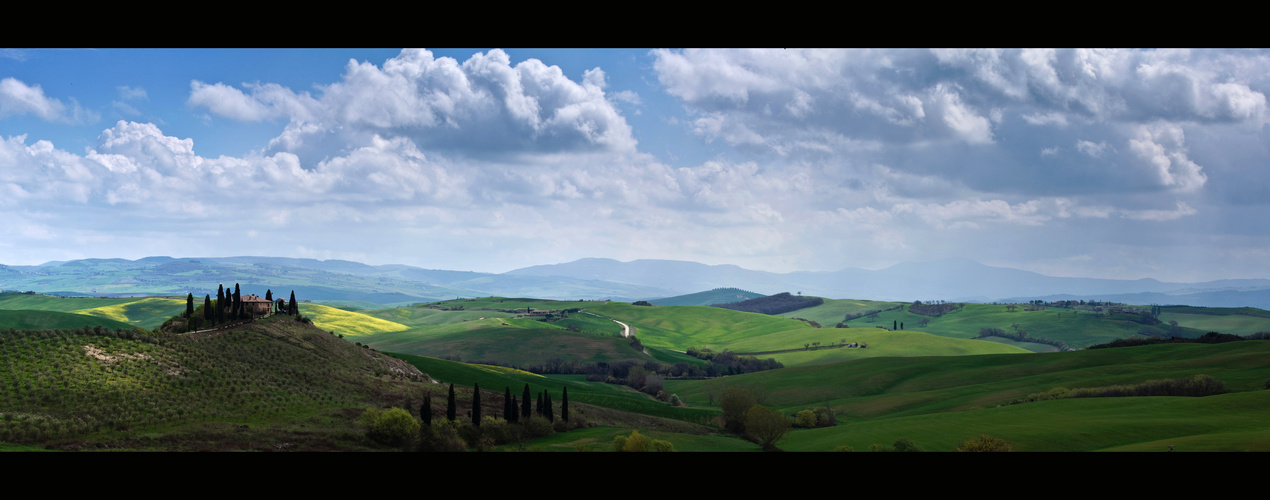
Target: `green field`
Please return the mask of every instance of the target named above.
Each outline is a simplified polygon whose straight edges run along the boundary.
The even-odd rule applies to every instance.
[[[408,326],[360,313],[343,310],[318,304],[300,303],[299,308],[300,313],[309,318],[320,328],[343,335],[352,336],[364,336],[379,333],[408,330]]]
[[[824,299],[824,303],[818,306],[811,307],[780,314],[779,316],[794,318],[802,318],[815,321],[825,327],[832,328],[838,323],[843,321],[846,314],[857,314],[872,310],[881,310],[903,304],[899,302],[892,302],[844,299]]]
[[[1178,313],[1165,310],[1158,318],[1164,322],[1175,321],[1181,326],[1206,332],[1213,331],[1244,336],[1260,332],[1270,332],[1270,317],[1235,314],[1223,315],[1201,314]]]
[[[100,327],[108,329],[137,329],[134,325],[96,316],[50,311],[40,311],[22,310],[16,311],[0,310],[0,329],[32,330],[53,329],[77,329],[85,327]]]
[[[95,316],[149,330],[159,326],[168,319],[184,310],[186,303],[185,299],[155,297],[114,299],[108,298],[65,298],[34,294],[5,293],[0,295],[0,310],[10,310],[53,311]]]
[[[1029,336],[1061,341],[1075,349],[1108,342],[1120,338],[1137,336],[1139,331],[1147,326],[1129,319],[1137,316],[1123,315],[1109,317],[1086,311],[1057,308],[1050,308],[1039,311],[1025,311],[1021,308],[1009,313],[1004,305],[973,304],[967,303],[964,308],[958,309],[938,317],[931,317],[910,313],[905,309],[883,312],[876,319],[860,318],[846,322],[852,328],[883,326],[889,329],[897,323],[902,323],[905,330],[916,330],[953,338],[976,338],[982,328],[998,328],[1008,332],[1014,331],[1013,325],[1017,323],[1020,330],[1025,330]],[[1186,336],[1194,337],[1204,334],[1202,330],[1186,329]],[[920,326],[923,319],[930,320],[928,325]],[[1166,324],[1155,329],[1168,329]]]
[[[1177,451],[1270,451],[1270,423],[1263,417],[1270,406],[1270,391],[1263,390],[1198,398],[1172,397],[1100,398],[1055,400],[952,413],[928,414],[853,422],[825,429],[794,430],[780,445],[788,451],[831,451],[838,445],[848,445],[861,452],[871,444],[889,445],[901,438],[908,438],[928,451],[951,451],[961,442],[985,433],[1013,443],[1014,451],[1143,451],[1168,452],[1171,445]]]
[[[366,341],[378,350],[436,357],[455,356],[464,361],[505,363],[517,366],[539,363],[555,357],[568,362],[590,363],[619,361],[625,359],[653,359],[630,348],[630,342],[618,337],[569,332],[558,328],[521,328],[494,324],[489,326],[440,333],[434,330],[423,332],[410,331],[397,335],[378,335]],[[484,320],[486,326],[497,320]]]
[[[733,288],[720,288],[697,293],[651,300],[650,302],[655,305],[671,305],[686,306],[690,305],[703,306],[739,302],[765,296],[764,295]]]

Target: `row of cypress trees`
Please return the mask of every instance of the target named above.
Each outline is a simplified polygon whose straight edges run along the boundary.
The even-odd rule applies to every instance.
[[[522,399],[518,402],[511,394],[509,387],[505,388],[505,399],[503,416],[504,420],[515,423],[522,419],[529,420],[532,412],[554,423],[555,417],[552,403],[549,393],[542,391],[538,393],[536,409],[531,409],[529,384],[525,383]],[[473,408],[471,412],[472,424],[479,427],[481,418],[480,393],[479,383],[475,383],[473,390]],[[457,406],[454,385],[450,384],[448,393],[446,418],[452,421],[457,421]],[[424,401],[420,410],[421,416],[425,424],[431,424],[431,400],[430,395],[425,395]],[[569,421],[567,386],[563,391],[561,407],[561,418],[565,423]]]

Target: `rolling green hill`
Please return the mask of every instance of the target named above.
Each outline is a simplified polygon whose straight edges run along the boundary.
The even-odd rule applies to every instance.
[[[1015,331],[1012,325],[1016,324],[1031,337],[1038,337],[1061,341],[1076,349],[1125,337],[1137,336],[1139,331],[1145,328],[1160,332],[1166,331],[1169,325],[1154,327],[1137,322],[1137,315],[1117,315],[1109,316],[1088,311],[1057,308],[1050,308],[1038,311],[1026,311],[1021,307],[1010,313],[1005,305],[967,304],[963,307],[937,317],[932,317],[911,313],[904,309],[880,313],[876,319],[866,317],[854,319],[846,322],[851,328],[883,326],[889,328],[898,323],[902,323],[905,330],[917,330],[948,337],[969,339],[977,337],[982,328],[998,328],[1008,332]],[[1185,329],[1185,336],[1192,337],[1202,335],[1205,331]],[[927,326],[920,325],[923,319],[930,320]]]
[[[1254,416],[1270,408],[1270,391],[1263,389],[1270,374],[1270,341],[1246,341],[1215,345],[1181,344],[1043,354],[944,357],[878,358],[741,375],[721,381],[670,381],[665,385],[693,404],[707,404],[707,394],[723,385],[750,388],[765,396],[765,404],[790,412],[813,406],[829,406],[839,417],[838,427],[794,432],[782,447],[791,450],[829,450],[842,443],[861,451],[871,443],[888,444],[907,436],[930,450],[951,450],[958,442],[986,433],[1007,439],[1021,450],[1092,450],[1113,448],[1165,450],[1152,444],[1167,438],[1185,439],[1193,449],[1270,449],[1270,439],[1239,443],[1231,437],[1270,432],[1270,422]],[[1010,404],[1027,396],[1059,387],[1074,388],[1140,383],[1150,380],[1187,377],[1203,373],[1221,380],[1233,394],[1195,398],[1173,397],[1099,398]],[[1141,428],[1127,431],[1137,423]]]
[[[118,329],[129,330],[137,329],[134,325],[96,316],[50,311],[38,311],[22,310],[18,311],[0,310],[0,330],[8,329],[25,330],[58,329],[73,329],[99,327],[114,330]]]
[[[0,310],[57,311],[94,316],[150,330],[159,326],[168,319],[184,310],[186,300],[173,298],[150,297],[128,298],[65,298],[47,295],[12,293],[2,293],[0,297]]]
[[[629,341],[616,337],[571,332],[558,328],[523,328],[499,325],[496,320],[486,320],[469,328],[449,330],[445,332],[409,333],[376,336],[369,344],[376,349],[383,351],[439,357],[454,356],[468,362],[496,362],[518,366],[541,363],[553,358],[576,362],[609,362],[627,359],[654,359],[631,348]]]
[[[410,366],[284,316],[275,316],[212,336],[152,335],[131,332],[98,334],[91,331],[0,334],[0,414],[0,441],[44,443],[51,447],[186,450],[367,449],[354,420],[363,408],[418,403],[423,377]]]
[[[371,316],[362,313],[343,310],[318,304],[300,303],[299,308],[300,314],[308,317],[320,328],[342,335],[355,336],[362,336],[380,333],[407,330],[408,326]]]
[[[687,306],[691,305],[702,306],[738,302],[765,296],[764,295],[735,288],[717,288],[712,290],[690,294],[651,300],[649,302],[655,305],[670,305]]]

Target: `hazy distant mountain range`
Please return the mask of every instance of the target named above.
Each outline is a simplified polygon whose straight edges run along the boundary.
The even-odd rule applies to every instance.
[[[215,295],[217,285],[238,283],[252,293],[263,293],[262,287],[283,293],[295,290],[298,297],[319,301],[341,301],[391,305],[490,295],[575,300],[579,299],[648,300],[730,287],[766,294],[789,292],[832,298],[977,302],[1076,299],[1110,300],[1135,304],[1180,304],[1205,306],[1270,308],[1270,279],[1221,280],[1199,283],[1169,283],[1152,279],[1126,280],[1052,277],[1021,270],[988,266],[966,259],[901,263],[882,270],[846,269],[833,272],[774,273],[744,269],[733,265],[708,265],[687,261],[641,260],[622,262],[610,259],[590,258],[561,264],[532,266],[500,274],[426,269],[403,265],[373,266],[349,261],[262,257],[195,258],[149,257],[132,261],[124,259],[88,259],[29,266],[0,266],[0,289],[74,295],[186,294]]]

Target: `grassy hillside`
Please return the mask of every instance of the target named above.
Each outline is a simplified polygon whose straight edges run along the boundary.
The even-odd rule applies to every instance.
[[[1089,312],[1058,308],[1050,308],[1039,311],[1024,311],[1022,307],[1010,313],[1005,305],[967,304],[963,307],[938,317],[931,317],[910,313],[905,309],[883,312],[875,319],[864,317],[846,322],[852,328],[883,326],[889,329],[897,323],[903,323],[906,330],[917,330],[954,338],[975,338],[983,328],[997,328],[1010,332],[1014,331],[1013,324],[1017,324],[1031,336],[1061,341],[1076,349],[1096,344],[1104,343],[1120,338],[1138,336],[1138,331],[1148,326],[1135,321],[1136,315],[1121,315],[1110,317]],[[1186,336],[1195,337],[1205,332],[1191,329],[1186,331]],[[923,319],[929,319],[929,325],[920,326]],[[1161,328],[1167,329],[1167,324]]]
[[[148,329],[156,328],[169,318],[180,313],[185,310],[186,301],[180,299],[151,297],[124,303],[114,304],[76,311],[77,313],[97,316],[136,325]]]
[[[316,326],[323,329],[347,336],[363,336],[377,333],[401,331],[409,328],[405,325],[371,316],[363,313],[348,311],[318,304],[300,303],[299,310],[302,315],[311,319]]]
[[[1031,352],[1018,346],[980,340],[956,339],[919,332],[905,331],[894,332],[877,329],[862,329],[820,329],[819,336],[809,335],[801,337],[808,342],[821,341],[821,347],[803,348],[797,351],[758,355],[763,358],[771,357],[788,366],[796,366],[833,363],[849,360],[876,357],[952,356],[962,356],[988,354],[1020,354]],[[753,342],[738,342],[732,346],[740,352],[751,352],[757,349],[750,347],[766,345],[773,339],[762,337]],[[832,343],[844,343],[867,344],[866,348],[825,347]],[[781,345],[788,345],[782,340]]]
[[[42,442],[54,447],[202,450],[267,449],[360,449],[368,446],[353,421],[363,407],[417,404],[422,384],[407,379],[419,376],[410,366],[281,315],[198,340],[187,336],[138,334],[100,335],[85,331],[56,334],[0,334],[0,413],[0,442]]]
[[[843,320],[847,314],[858,314],[872,310],[883,310],[903,303],[847,299],[824,299],[824,303],[818,306],[780,314],[780,316],[793,318],[797,317],[815,321],[825,327],[832,327]]]
[[[1205,314],[1205,309],[1225,309],[1223,308],[1187,308],[1198,312],[1190,313],[1172,312],[1170,307],[1160,314],[1159,319],[1164,322],[1177,321],[1180,326],[1198,330],[1203,332],[1214,331],[1245,336],[1259,332],[1270,332],[1270,318],[1260,314],[1268,312],[1252,308],[1240,308],[1255,311],[1255,315],[1251,314]]]
[[[988,434],[1012,443],[1015,451],[1149,451],[1153,452],[1184,451],[1270,451],[1270,425],[1263,417],[1270,405],[1270,391],[1263,390],[1198,398],[1174,397],[1101,398],[1056,400],[953,413],[928,414],[854,422],[830,428],[793,431],[780,445],[788,451],[832,451],[836,446],[847,445],[864,452],[871,444],[889,445],[901,438],[908,438],[928,451],[952,451],[962,441]]]
[[[796,367],[729,377],[729,382],[746,383],[764,387],[772,396],[771,403],[778,407],[790,407],[846,399],[871,398],[869,404],[861,405],[858,399],[842,408],[844,415],[855,418],[892,417],[896,413],[967,410],[1006,404],[1032,394],[1060,386],[1071,388],[1136,383],[1154,379],[1187,377],[1198,374],[1207,374],[1221,379],[1231,391],[1259,390],[1270,376],[1270,341],[1245,341],[1223,344],[1174,344],[1056,353],[938,357],[873,358],[816,366]],[[668,381],[666,386],[691,402],[705,403],[705,381]]]
[[[144,298],[129,298],[113,299],[89,297],[59,297],[46,295],[17,293],[7,292],[9,293],[0,293],[0,310],[37,310],[67,312],[71,312],[138,301]]]
[[[1231,436],[1247,436],[1270,431],[1270,422],[1255,416],[1270,409],[1270,392],[1264,389],[1270,370],[1270,341],[1248,341],[1212,345],[1167,345],[1043,354],[914,358],[875,358],[811,367],[799,367],[735,376],[719,381],[670,381],[665,385],[693,404],[707,405],[707,394],[726,386],[745,387],[765,396],[765,404],[791,412],[814,406],[829,406],[838,417],[839,425],[828,429],[795,431],[781,447],[792,450],[827,450],[844,443],[860,451],[874,443],[887,445],[904,436],[931,450],[950,450],[958,443],[984,432],[1009,440],[1020,450],[1158,449],[1160,439],[1185,438],[1193,449],[1245,449],[1270,450],[1270,440],[1260,439],[1260,444],[1232,441]],[[1140,383],[1150,380],[1188,377],[1203,373],[1221,380],[1232,394],[1199,398],[1165,397],[1099,398],[1011,404],[1033,394],[1059,387],[1074,388]]]
[[[649,302],[655,305],[702,306],[738,302],[765,296],[764,295],[735,288],[718,288],[713,290],[678,296],[650,300]]]
[[[37,294],[3,293],[0,297],[0,310],[56,311],[94,316],[143,328],[148,330],[156,328],[169,318],[183,311],[186,304],[184,299],[151,297],[143,298],[66,298]]]
[[[25,330],[56,329],[77,329],[83,327],[100,327],[113,330],[119,329],[130,330],[138,328],[133,325],[95,316],[49,311],[34,311],[24,310],[20,311],[0,310],[0,330],[8,329]]]
[[[475,362],[479,361],[505,363],[517,366],[541,363],[553,358],[581,362],[611,362],[626,359],[654,359],[634,350],[628,341],[619,337],[570,332],[559,328],[522,328],[499,325],[495,319],[473,324],[470,328],[453,328],[445,331],[409,332],[398,335],[379,335],[367,340],[372,347],[383,351],[439,357],[454,356],[465,361]]]

